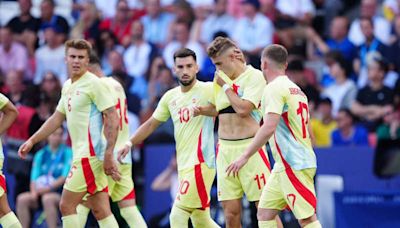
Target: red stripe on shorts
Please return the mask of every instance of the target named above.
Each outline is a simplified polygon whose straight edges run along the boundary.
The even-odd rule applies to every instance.
[[[198,143],[197,154],[199,162],[202,163],[204,162],[203,152],[202,151],[202,131],[201,129],[198,139]]]
[[[95,152],[92,141],[90,131],[88,128],[88,134],[89,146],[90,156],[95,156]]]
[[[271,170],[271,166],[269,161],[267,157],[266,156],[265,152],[264,152],[263,148],[260,148],[258,151],[258,152],[260,155],[263,161],[267,167],[270,172]]]
[[[216,159],[218,157],[219,149],[220,145],[218,141],[216,148]]]
[[[0,186],[4,191],[6,194],[7,190],[6,183],[4,175],[0,175]]]
[[[208,207],[209,207],[209,201],[207,192],[202,174],[201,168],[201,164],[197,164],[196,166],[195,164],[195,176],[196,184],[202,207],[204,209]]]
[[[290,180],[294,187],[305,200],[315,209],[316,209],[317,200],[315,195],[306,187],[302,184],[300,180],[296,177],[292,169],[288,163],[283,157],[282,153],[276,139],[275,133],[274,135],[276,148],[277,148],[279,156],[280,156],[283,163],[285,167],[285,171],[288,176],[289,180]]]
[[[94,175],[89,162],[89,158],[82,158],[81,161],[82,166],[86,184],[87,186],[87,191],[89,194],[93,194],[95,193],[97,188]]]
[[[133,190],[122,199],[123,200],[128,200],[135,199],[135,192],[134,188],[131,189]]]

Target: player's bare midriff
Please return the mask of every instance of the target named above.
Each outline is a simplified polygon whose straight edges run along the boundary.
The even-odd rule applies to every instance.
[[[240,117],[237,113],[225,113],[219,115],[219,121],[218,134],[220,139],[233,140],[237,140],[250,138],[254,136],[259,128],[259,124],[255,121],[253,117],[249,116],[244,118]]]

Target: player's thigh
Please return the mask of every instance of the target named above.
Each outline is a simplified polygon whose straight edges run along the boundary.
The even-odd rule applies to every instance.
[[[317,201],[316,197],[314,184],[315,168],[311,168],[309,169],[304,169],[299,171],[288,169],[284,172],[281,173],[281,188],[285,197],[287,204],[290,208],[295,216],[299,220],[311,217],[316,211],[316,205]]]
[[[242,185],[248,201],[259,201],[263,189],[270,175],[270,167],[268,158],[264,148],[259,149],[257,153],[252,156],[247,163],[239,172],[239,179]]]
[[[210,198],[210,192],[216,173],[215,169],[209,167],[204,163],[195,165],[193,168],[182,170],[178,172],[178,176],[180,184],[178,191],[177,196],[174,203],[179,207],[194,208],[206,208],[209,206]]]
[[[281,188],[280,178],[280,174],[278,173],[272,172],[269,177],[266,183],[266,185],[263,189],[260,198],[258,205],[258,208],[265,209],[279,210],[283,210],[286,206],[286,201],[285,201],[283,192]]]
[[[121,178],[119,181],[115,181],[110,177],[108,177],[109,193],[113,202],[127,201],[128,200],[130,201],[135,200],[135,196],[134,183],[132,179],[132,166],[127,164],[123,165],[119,165],[119,170],[121,173]]]

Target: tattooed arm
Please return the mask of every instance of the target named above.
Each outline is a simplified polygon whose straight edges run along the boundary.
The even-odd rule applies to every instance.
[[[112,107],[107,109],[102,112],[104,117],[104,134],[107,142],[106,149],[104,157],[104,170],[107,175],[111,175],[114,180],[119,180],[120,178],[120,174],[118,171],[114,157],[113,153],[118,134],[118,115],[115,108],[116,107]]]

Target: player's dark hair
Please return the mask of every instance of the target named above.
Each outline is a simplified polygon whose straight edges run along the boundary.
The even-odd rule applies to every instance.
[[[195,52],[193,50],[186,48],[182,48],[180,49],[174,53],[173,59],[174,57],[174,63],[176,60],[176,58],[183,58],[191,56],[196,62],[197,58]]]

